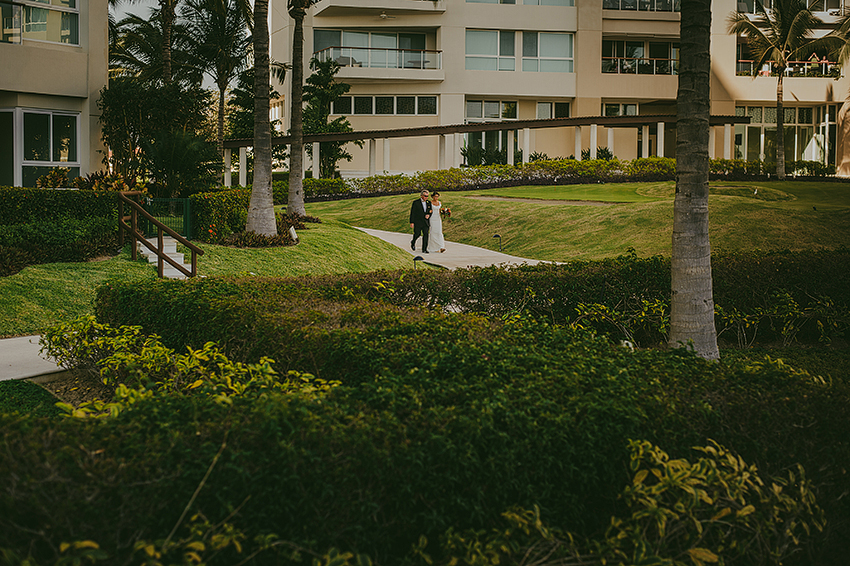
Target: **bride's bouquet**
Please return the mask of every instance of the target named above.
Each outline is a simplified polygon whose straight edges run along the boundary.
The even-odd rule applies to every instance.
[[[446,217],[447,218],[451,217],[452,213],[450,208],[446,207],[440,209],[440,213],[442,217]]]

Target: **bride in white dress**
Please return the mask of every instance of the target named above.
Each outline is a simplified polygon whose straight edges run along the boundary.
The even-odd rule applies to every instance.
[[[445,243],[443,233],[441,211],[440,193],[436,191],[432,193],[432,213],[430,219],[430,223],[428,249],[435,251],[439,249],[440,253],[445,252]]]

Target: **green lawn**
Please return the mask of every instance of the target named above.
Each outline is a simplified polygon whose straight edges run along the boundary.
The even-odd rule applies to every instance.
[[[309,229],[297,232],[301,243],[297,246],[263,249],[238,249],[200,243],[205,253],[198,258],[199,273],[206,276],[255,274],[265,276],[291,276],[345,272],[365,272],[380,269],[413,269],[410,254],[387,243],[370,237],[344,224],[329,219],[321,224],[310,224]],[[35,334],[58,321],[92,313],[95,288],[111,278],[127,280],[156,278],[156,269],[145,262],[132,262],[127,250],[119,256],[103,261],[79,263],[61,263],[30,266],[14,276],[0,278],[0,337]]]
[[[579,259],[597,259],[619,255],[633,247],[640,256],[670,253],[674,182],[545,187],[535,186],[443,193],[443,203],[452,209],[453,216],[444,222],[444,232],[448,240],[494,249],[499,245],[492,235],[501,234],[505,253],[523,257],[555,261]],[[714,250],[790,249],[797,250],[850,245],[850,184],[789,181],[785,182],[712,182],[710,202],[710,235]],[[307,213],[325,218],[335,218],[356,226],[403,232],[409,231],[408,210],[414,195],[394,196],[307,204]],[[476,195],[526,199],[503,201],[478,200]],[[544,201],[572,201],[580,196],[594,202],[578,203],[549,203]]]

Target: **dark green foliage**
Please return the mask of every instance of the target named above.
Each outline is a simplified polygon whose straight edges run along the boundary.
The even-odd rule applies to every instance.
[[[290,246],[296,243],[291,237],[288,232],[282,232],[274,236],[267,236],[251,232],[244,232],[234,233],[220,240],[219,244],[239,248],[261,248]]]
[[[250,197],[250,190],[238,188],[227,190],[199,193],[190,196],[191,209],[194,216],[195,237],[203,241],[215,243],[233,233],[244,232],[247,218],[247,213]]]
[[[46,541],[97,540],[120,562],[137,538],[158,538],[171,529],[226,437],[222,458],[198,496],[195,507],[216,522],[240,508],[231,520],[248,534],[269,532],[319,550],[333,546],[365,552],[382,564],[402,564],[421,534],[434,541],[448,529],[488,529],[499,525],[498,515],[510,506],[539,504],[546,522],[585,536],[604,531],[611,516],[624,511],[617,498],[628,478],[628,438],[644,438],[665,448],[672,457],[691,456],[690,448],[712,438],[759,466],[762,477],[782,473],[795,462],[804,464],[833,531],[811,549],[837,560],[848,535],[849,504],[842,498],[850,456],[848,413],[850,390],[844,383],[825,384],[778,364],[709,363],[683,351],[630,351],[593,336],[517,318],[483,333],[465,332],[469,317],[406,315],[376,303],[363,303],[358,332],[315,356],[335,350],[350,360],[346,378],[357,387],[342,386],[318,400],[272,394],[220,404],[209,398],[168,396],[138,403],[111,419],[40,421],[0,417],[0,469],[8,470],[8,480],[0,495],[0,546],[20,550],[27,544],[39,561],[55,559]],[[236,282],[216,282],[206,292],[209,301],[235,291]],[[280,557],[259,555],[259,563],[280,564]],[[304,305],[288,303],[285,307],[297,312]]]
[[[254,135],[254,71],[252,67],[239,74],[236,87],[232,89],[227,105],[226,128],[225,139],[253,139]],[[287,146],[272,146],[272,156],[274,161],[281,162],[287,156]],[[280,134],[278,128],[280,124],[280,120],[270,120],[270,125],[272,138]],[[270,84],[269,89],[269,99],[274,100],[281,96]],[[247,156],[249,172],[253,173],[253,152],[249,152]]]
[[[205,112],[209,102],[209,93],[198,88],[185,88],[176,82],[166,85],[144,84],[137,80],[125,77],[112,80],[107,88],[102,89],[98,103],[100,109],[103,141],[112,151],[113,163],[117,171],[130,178],[145,173],[154,157],[137,150],[160,140],[171,139],[179,134],[192,135],[203,130],[207,120]],[[163,175],[163,170],[157,168],[153,173],[157,173],[156,181],[161,185],[168,185],[168,177]]]
[[[206,190],[216,183],[222,167],[222,162],[214,144],[191,132],[162,130],[155,133],[153,138],[140,141],[143,154],[142,163],[155,182],[151,188],[155,196],[166,198],[186,197],[192,194]]]
[[[28,414],[34,417],[57,417],[61,412],[54,404],[59,401],[48,391],[36,384],[25,380],[9,380],[0,382],[0,414],[6,414],[19,413]]]
[[[776,168],[775,163],[768,161],[748,161],[737,159],[733,160],[719,159],[710,159],[710,174],[712,178],[719,178],[731,180],[763,179],[775,174]],[[816,177],[823,177],[835,175],[835,166],[814,161],[791,161],[785,160],[785,166],[788,175],[794,175]]]
[[[314,58],[310,62],[310,68],[314,71],[306,80],[303,89],[303,94],[306,105],[303,115],[303,131],[304,135],[323,133],[340,133],[354,131],[349,122],[344,116],[329,121],[331,105],[350,90],[350,85],[334,79],[341,66],[332,59],[321,61]],[[341,160],[351,161],[352,156],[345,148],[348,142],[320,142],[320,174],[313,170],[313,178],[334,178],[337,174],[337,163]],[[313,151],[312,144],[307,144],[307,153],[312,159]],[[352,142],[359,147],[363,146],[362,140]]]
[[[0,187],[0,225],[24,224],[44,221],[59,216],[68,216],[79,219],[94,217],[115,219],[117,224],[118,194],[96,191],[84,191],[41,189],[11,187]]]
[[[607,147],[601,146],[597,148],[596,155],[596,159],[605,160],[610,160],[614,158],[614,153]],[[587,160],[591,159],[591,155],[590,148],[586,148],[581,151],[582,160]]]

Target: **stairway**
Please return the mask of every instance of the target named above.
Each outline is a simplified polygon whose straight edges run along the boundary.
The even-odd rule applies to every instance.
[[[177,241],[166,235],[163,239],[164,252],[171,258],[184,266],[187,271],[191,271],[191,264],[184,263],[184,253],[177,253]],[[157,255],[141,243],[137,243],[138,248],[141,255],[147,258],[148,261],[156,270],[158,261]],[[168,263],[164,262],[163,271],[164,278],[177,279],[186,279],[186,276]],[[155,248],[158,244],[157,237],[146,238]]]

